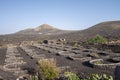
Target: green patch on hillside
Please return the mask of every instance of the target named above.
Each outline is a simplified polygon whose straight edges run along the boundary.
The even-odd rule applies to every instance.
[[[100,44],[101,43],[102,44],[107,42],[107,39],[100,35],[96,35],[96,36],[87,40],[87,43],[97,44],[95,43]]]

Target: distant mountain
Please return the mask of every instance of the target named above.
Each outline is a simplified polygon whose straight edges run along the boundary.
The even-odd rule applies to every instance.
[[[62,34],[70,31],[62,30],[58,29],[52,26],[47,24],[42,24],[44,25],[41,25],[35,28],[33,28],[22,30],[14,34],[33,34],[46,35],[51,35]]]
[[[26,29],[13,34],[5,35],[1,35],[0,37],[0,41],[1,43],[6,42],[4,43],[8,42],[12,43],[16,42],[25,41],[37,40],[42,39],[40,40],[49,39],[57,39],[64,38],[69,41],[84,41],[99,34],[100,35],[104,36],[105,37],[110,40],[117,40],[119,39],[120,41],[120,21],[110,21],[106,22],[103,22],[95,25],[87,29],[83,30],[76,31],[62,30],[56,28],[47,24],[44,24],[39,26],[35,28]]]
[[[109,21],[107,22],[103,22],[95,25],[83,31],[85,33],[83,34],[88,33],[90,34],[88,35],[94,36],[95,34],[99,34],[107,37],[108,36],[120,36],[120,32],[119,34],[120,30],[120,21]]]
[[[103,36],[111,40],[112,39],[120,39],[120,21],[106,21],[108,22],[103,22],[95,25],[89,28],[84,30],[78,31],[63,35],[59,35],[59,37],[65,37],[69,40],[78,40],[83,41],[88,39],[89,38],[96,36],[98,34]]]

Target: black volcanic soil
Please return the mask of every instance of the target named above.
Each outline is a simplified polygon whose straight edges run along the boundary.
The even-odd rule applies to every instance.
[[[104,73],[114,76],[114,71],[112,70],[101,70],[93,68],[92,67],[88,62],[86,62],[82,63],[82,62],[78,60],[78,61],[69,60],[69,59],[63,56],[59,56],[55,54],[48,53],[47,51],[42,50],[35,47],[32,47],[37,51],[39,51],[39,54],[45,54],[46,56],[46,58],[52,58],[56,59],[58,66],[70,66],[70,70],[74,72],[77,72],[78,73],[80,77],[87,77],[91,74],[93,73],[97,73],[101,74]]]
[[[6,48],[0,48],[0,65],[3,65],[4,63],[6,52]]]
[[[19,47],[17,48],[19,52],[20,52],[22,57],[23,57],[24,61],[27,62],[27,65],[23,66],[23,70],[25,68],[35,68],[36,70],[37,66],[36,62],[38,62],[36,60],[31,58],[31,56],[27,55],[26,52]]]
[[[45,57],[48,58],[55,58],[58,66],[60,67],[63,66],[70,66],[70,69],[68,70],[75,72],[76,72],[80,75],[78,76],[85,78],[83,77],[88,77],[89,75],[93,73],[97,73],[101,74],[104,73],[114,76],[114,71],[112,70],[101,70],[92,68],[87,62],[83,63],[80,61],[74,61],[70,60],[63,56],[59,56],[55,54],[50,53],[47,51],[45,51],[36,47],[32,47],[34,46],[30,47],[31,48],[35,49],[35,51],[39,52],[36,54],[45,54]],[[37,70],[38,68],[36,62],[37,61],[33,59],[32,60],[30,56],[26,55],[26,52],[24,51],[19,47],[17,48],[19,52],[20,52],[22,57],[23,57],[25,62],[27,62],[27,65],[26,65],[22,67],[23,69],[28,68],[35,68]],[[13,76],[11,73],[0,70],[0,77],[1,75],[4,79],[9,80],[17,80],[15,79],[16,77],[17,76]],[[1,57],[4,56],[5,56],[6,50],[7,49],[0,49],[0,56],[1,54],[0,59],[1,59],[0,64],[3,64],[3,62],[5,58],[6,57]]]
[[[0,69],[0,76],[4,78],[6,80],[16,80],[16,75],[15,77],[12,73],[3,71],[4,70]],[[0,51],[0,65],[3,66],[4,65],[6,52],[6,48],[1,48]]]

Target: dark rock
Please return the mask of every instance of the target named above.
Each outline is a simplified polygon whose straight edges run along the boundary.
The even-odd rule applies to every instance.
[[[120,45],[109,45],[109,47],[112,51],[116,53],[120,53]]]
[[[48,44],[48,40],[44,40],[43,42],[44,44]]]
[[[2,76],[0,76],[0,80],[4,80]]]
[[[120,80],[120,66],[117,66],[115,69],[115,80]]]

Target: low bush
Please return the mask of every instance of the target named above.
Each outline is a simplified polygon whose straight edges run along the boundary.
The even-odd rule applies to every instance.
[[[37,75],[33,76],[32,75],[32,80],[39,80]]]
[[[95,58],[99,58],[99,55],[96,53],[92,54],[91,53],[91,57]]]
[[[78,47],[79,46],[78,42],[74,42],[73,46]]]
[[[95,64],[104,64],[100,61],[96,61]]]
[[[105,74],[100,75],[98,74],[93,74],[89,77],[85,79],[86,78],[80,78],[74,73],[70,72],[66,72],[65,71],[64,76],[68,78],[68,80],[113,80],[113,77],[111,76],[109,76]]]
[[[106,43],[107,41],[107,39],[102,36],[98,35],[96,35],[96,36],[92,38],[87,40],[87,43],[93,43],[91,44],[98,43]]]
[[[44,42],[40,40],[39,41],[38,39],[38,43],[41,44]]]
[[[100,75],[96,74],[92,74],[91,77],[90,77],[86,80],[113,80],[113,77],[111,76],[109,76],[105,74]]]
[[[65,71],[64,76],[68,78],[68,80],[80,80],[78,76],[74,73],[70,72],[66,72]]]
[[[63,44],[66,45],[68,43],[65,41],[63,41]]]
[[[59,77],[60,69],[57,67],[55,59],[51,58],[53,59],[41,59],[39,62],[40,71],[42,78],[42,80],[53,80]]]

